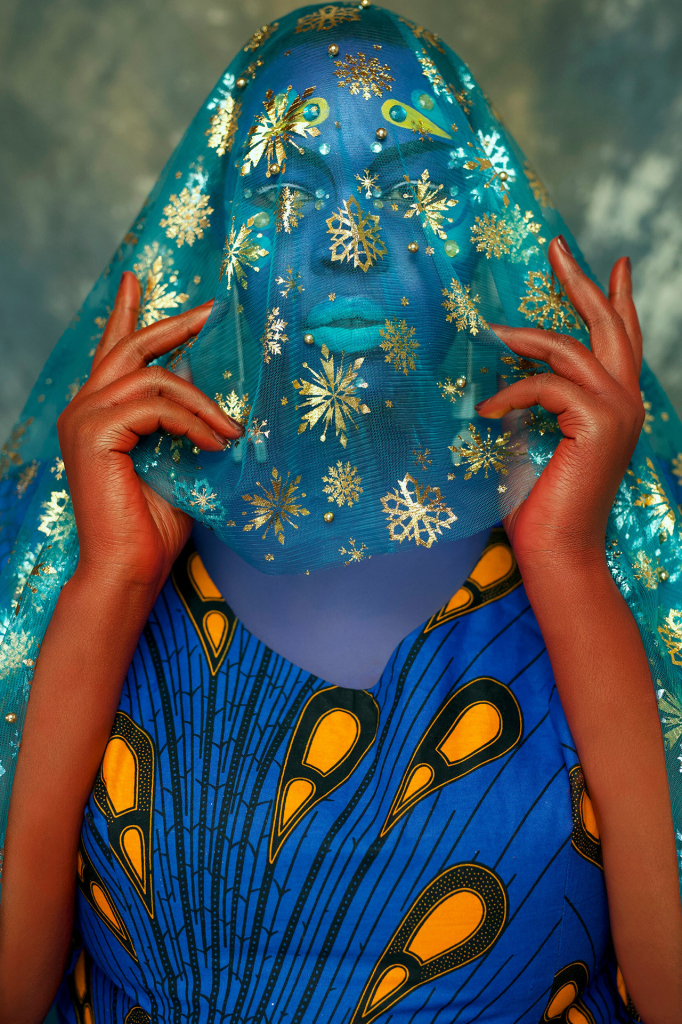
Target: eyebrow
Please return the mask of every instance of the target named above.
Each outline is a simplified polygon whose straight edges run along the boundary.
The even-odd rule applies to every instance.
[[[419,155],[433,152],[435,147],[444,148],[445,140],[437,139],[429,139],[424,142],[420,140],[412,140],[402,145],[398,144],[376,155],[375,159],[370,163],[370,170],[380,169],[388,163],[402,163],[406,159],[414,155]]]

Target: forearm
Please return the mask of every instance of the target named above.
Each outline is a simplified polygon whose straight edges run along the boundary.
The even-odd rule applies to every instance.
[[[0,1024],[29,1024],[43,1020],[60,980],[71,932],[78,841],[83,811],[108,739],[126,673],[156,594],[147,589],[84,579],[77,573],[63,590],[43,642],[34,677],[10,807],[0,906]]]
[[[660,726],[648,663],[636,624],[615,584],[604,559],[596,555],[577,564],[575,558],[557,558],[551,566],[522,566],[524,583],[545,640],[565,713],[574,738],[599,826],[614,945],[631,996],[646,1024],[678,1024],[682,1019],[682,925],[673,827]]]

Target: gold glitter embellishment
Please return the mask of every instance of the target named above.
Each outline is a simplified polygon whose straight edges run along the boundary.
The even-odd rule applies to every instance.
[[[487,438],[483,440],[480,433],[471,422],[468,428],[472,439],[460,447],[453,445],[447,447],[468,467],[463,479],[468,480],[480,470],[484,470],[485,478],[488,479],[488,470],[492,469],[503,475],[508,475],[507,463],[518,457],[518,453],[512,450],[509,446],[510,431],[491,439],[491,427],[487,428]]]
[[[262,66],[263,66],[264,62],[261,58],[257,58],[249,64],[244,70],[241,77],[246,78],[250,76],[253,81],[256,76],[257,69]]]
[[[414,449],[412,453],[415,467],[416,466],[426,473],[433,460],[428,457],[431,453],[431,449],[427,448],[422,451],[421,446],[417,449]]]
[[[373,56],[368,62],[364,53],[358,52],[357,57],[347,54],[344,60],[336,60],[335,64],[338,70],[333,73],[339,79],[338,86],[342,88],[347,85],[351,95],[357,95],[361,93],[365,100],[369,100],[372,96],[383,97],[383,91],[390,92],[391,88],[389,83],[396,80],[390,74],[390,65],[382,65],[377,58]]]
[[[455,382],[452,381],[450,377],[446,377],[445,382],[437,381],[437,385],[441,392],[441,397],[446,400],[448,400],[452,403],[456,403],[457,399],[462,397],[464,393],[464,386],[460,386]]]
[[[342,555],[348,555],[349,557],[344,564],[349,565],[353,562],[358,562],[364,560],[367,549],[366,544],[362,543],[360,548],[357,548],[355,538],[349,538],[349,548],[341,547],[338,552]],[[371,556],[367,556],[366,557],[371,558]]]
[[[414,541],[416,545],[430,548],[444,529],[449,529],[451,524],[458,518],[445,503],[438,487],[427,486],[422,488],[409,473],[404,478],[398,481],[398,487],[380,499],[388,521],[387,526],[391,540],[401,543],[405,540]]]
[[[241,168],[241,175],[248,173],[251,168],[255,169],[264,153],[267,161],[266,177],[271,177],[271,167],[276,164],[282,174],[285,172],[287,155],[285,145],[292,145],[301,155],[306,151],[293,140],[293,134],[303,138],[310,136],[320,136],[320,130],[306,121],[302,114],[303,108],[315,87],[309,87],[290,103],[289,99],[292,88],[290,84],[285,92],[275,96],[271,90],[267,91],[263,105],[266,113],[256,115],[256,122],[249,130],[249,148]]]
[[[217,506],[213,503],[217,496],[215,492],[208,492],[208,488],[204,485],[199,490],[195,485],[190,492],[191,496],[189,503],[192,506],[197,508],[202,512],[214,512]]]
[[[510,255],[512,262],[528,262],[531,256],[539,254],[538,246],[532,244],[524,248],[524,242],[531,236],[535,236],[538,243],[542,244],[547,240],[539,234],[542,226],[533,220],[532,210],[522,213],[517,203],[513,209],[500,218],[495,214],[485,214],[481,217],[476,217],[472,228],[471,241],[476,244],[477,251],[485,251],[488,259],[492,256],[499,258],[505,254]]]
[[[445,51],[441,41],[434,33],[415,23],[400,16],[399,21],[406,25],[412,32],[415,38],[420,40],[424,40],[444,54]]]
[[[658,706],[665,716],[661,716],[662,723],[665,727],[664,732],[666,744],[669,748],[676,744],[682,734],[682,705],[675,695],[662,688],[658,692]],[[657,680],[657,688],[661,681]]]
[[[302,421],[297,431],[302,434],[308,426],[311,430],[323,418],[323,431],[319,440],[325,442],[327,429],[333,420],[336,434],[343,448],[347,446],[347,424],[357,427],[354,420],[354,414],[369,414],[372,410],[361,401],[356,389],[369,387],[366,382],[356,383],[359,370],[364,361],[364,357],[357,358],[344,370],[344,352],[339,365],[335,370],[334,356],[330,355],[327,345],[322,345],[321,350],[322,373],[314,370],[305,363],[303,365],[313,377],[313,381],[299,380],[292,381],[294,387],[306,400],[295,408],[309,407],[309,411],[302,415]]]
[[[178,293],[174,290],[168,291],[168,283],[163,281],[164,271],[170,269],[173,261],[159,247],[159,243],[155,241],[151,246],[146,245],[133,269],[142,285],[142,298],[139,321],[139,327],[147,326],[167,316],[169,309],[174,309],[189,299],[188,293]]]
[[[528,427],[543,437],[546,433],[555,433],[557,429],[558,425],[557,421],[553,417],[542,410],[538,412],[530,411],[527,421]]]
[[[217,112],[212,115],[209,122],[210,126],[205,133],[208,137],[208,147],[216,150],[217,156],[221,157],[232,150],[242,106],[241,101],[235,101],[231,95],[219,103]]]
[[[276,221],[276,232],[280,233],[283,229],[287,234],[291,233],[292,229],[298,227],[299,220],[303,218],[301,193],[296,189],[286,185],[279,192],[277,200],[275,217]]]
[[[22,424],[15,426],[10,436],[0,450],[0,480],[4,478],[11,466],[21,466],[23,461],[18,452],[19,448],[25,439],[24,435],[27,429],[33,421],[33,417],[31,417]]]
[[[40,516],[40,521],[38,526],[38,530],[48,536],[51,534],[53,526],[57,524],[68,504],[70,499],[68,492],[64,490],[51,492],[49,499],[41,504],[44,511]]]
[[[214,212],[212,208],[208,206],[209,197],[196,190],[191,191],[185,186],[179,196],[174,194],[169,197],[169,202],[163,209],[164,217],[160,222],[160,227],[165,228],[167,237],[175,240],[179,249],[185,242],[191,247],[196,239],[203,237],[204,229],[210,226],[209,216]]]
[[[475,244],[477,251],[484,251],[488,260],[492,256],[499,258],[504,254],[510,253],[511,229],[502,217],[498,218],[495,213],[490,214],[486,213],[481,217],[476,217],[475,222],[472,226],[471,242]]]
[[[642,551],[638,551],[635,557],[633,565],[634,575],[636,579],[641,580],[647,589],[656,589],[658,585],[658,578],[657,573],[651,559]]]
[[[462,89],[453,93],[455,99],[466,116],[470,113],[473,106],[473,102],[469,94],[466,89]]]
[[[403,216],[408,219],[416,215],[423,216],[422,226],[425,230],[427,226],[442,240],[447,238],[446,232],[442,228],[443,217],[448,208],[454,207],[458,201],[453,199],[447,199],[439,194],[444,186],[430,181],[428,169],[425,169],[413,190],[412,197],[409,192],[403,193],[403,199],[415,198]],[[409,183],[409,177],[405,175],[405,180]]]
[[[530,271],[527,276],[528,292],[522,299],[519,309],[530,320],[542,327],[548,326],[552,330],[559,328],[580,329],[581,325],[577,315],[553,273],[548,273],[541,271]]]
[[[340,459],[335,466],[328,466],[327,475],[321,478],[326,485],[322,492],[328,495],[328,502],[332,503],[335,501],[340,508],[345,503],[350,507],[359,500],[359,495],[364,492],[361,486],[361,478],[356,467],[347,462],[345,466]]]
[[[65,467],[63,459],[61,457],[57,457],[53,466],[51,467],[50,472],[54,474],[57,481],[61,480],[62,477],[65,472]]]
[[[487,157],[476,157],[464,164],[465,169],[470,170],[492,170],[492,176],[485,182],[483,187],[487,189],[497,181],[502,197],[503,203],[505,207],[509,205],[508,185],[509,173],[505,170],[496,168],[491,159]]]
[[[364,169],[361,176],[356,173],[355,177],[358,182],[357,191],[361,193],[364,189],[365,194],[365,198],[370,199],[374,195],[375,191],[378,196],[379,190],[375,187],[378,180],[378,175],[371,175],[368,169]]]
[[[539,177],[527,160],[524,166],[524,173],[527,178],[535,199],[543,209],[548,207],[553,208],[553,204],[551,201],[548,191]]]
[[[344,22],[360,21],[360,14],[356,7],[342,6],[330,4],[323,6],[313,13],[303,16],[297,20],[296,33],[312,31],[328,31]]]
[[[472,335],[476,335],[480,328],[484,328],[488,325],[480,315],[475,304],[480,300],[478,295],[470,297],[471,286],[462,284],[453,277],[450,289],[442,289],[442,293],[447,299],[441,304],[447,311],[446,318],[447,322],[455,322],[457,331],[468,330]]]
[[[511,368],[512,375],[517,379],[524,379],[542,372],[542,366],[538,362],[521,357],[513,356],[501,356],[501,361]],[[505,377],[508,375],[500,375]]]
[[[675,609],[670,609],[667,616],[664,621],[664,626],[658,627],[658,631],[665,644],[673,664],[678,666],[682,666],[682,611]]]
[[[254,51],[260,46],[279,28],[279,22],[273,22],[272,24],[263,26],[254,32],[247,44],[243,48],[244,52]]]
[[[293,522],[293,518],[309,515],[309,511],[298,504],[299,498],[295,493],[301,480],[300,474],[291,483],[289,472],[284,482],[277,469],[273,467],[271,475],[271,490],[257,482],[262,492],[251,495],[243,495],[243,499],[253,506],[253,519],[243,527],[244,532],[265,528],[261,539],[265,539],[270,528],[274,528],[275,537],[281,544],[285,543],[284,525],[291,525],[297,530],[299,525]]]
[[[378,259],[382,259],[387,250],[380,234],[380,216],[373,214],[365,214],[355,197],[351,196],[348,200],[344,200],[341,207],[326,221],[328,234],[332,235],[332,242],[329,247],[332,254],[332,262],[352,259],[354,268],[359,266],[365,273]]]
[[[643,406],[645,413],[642,429],[645,433],[650,434],[652,433],[652,428],[651,424],[653,423],[655,418],[652,412],[652,401],[647,400],[644,392],[640,391]]]
[[[281,318],[279,307],[273,307],[268,314],[267,318],[265,331],[261,338],[261,342],[263,350],[263,362],[268,365],[272,355],[277,355],[281,354],[282,344],[288,340],[288,336],[284,332],[288,322]]]
[[[649,473],[649,478],[644,480],[636,477],[636,481],[642,490],[634,502],[635,506],[650,510],[650,518],[657,523],[657,529],[665,530],[671,537],[674,531],[675,514],[651,459],[647,455],[646,462]]]
[[[292,294],[295,296],[305,290],[303,286],[300,282],[301,276],[300,272],[294,273],[293,268],[290,267],[286,269],[286,278],[280,275],[276,279],[276,283],[285,286],[279,293],[285,298]]]
[[[248,419],[251,410],[251,406],[248,402],[248,392],[240,397],[233,388],[229,395],[224,396],[220,393],[215,393],[215,400],[222,410],[229,416],[239,424],[244,425]]]
[[[437,96],[441,93],[449,94],[450,90],[446,84],[444,79],[433,61],[423,49],[421,55],[417,54],[417,58],[422,67],[422,73],[428,80],[432,87]]]
[[[33,462],[25,467],[20,474],[17,482],[16,493],[18,497],[22,497],[30,485],[36,477],[40,463],[34,459]]]
[[[259,268],[254,266],[255,261],[262,257],[268,255],[268,250],[264,249],[256,240],[248,240],[254,225],[254,217],[252,216],[235,232],[234,217],[229,234],[225,241],[225,248],[219,276],[219,281],[225,272],[227,276],[227,289],[231,291],[233,274],[244,289],[247,289],[245,269],[251,269],[258,272]]]
[[[682,484],[682,453],[678,453],[672,460],[672,472],[678,479]]]
[[[414,338],[416,328],[413,326],[408,329],[406,320],[398,321],[393,321],[386,319],[384,328],[379,328],[379,333],[384,339],[380,344],[380,348],[386,353],[385,362],[393,364],[395,370],[401,370],[406,375],[415,368],[418,357],[414,351],[420,345]]]
[[[258,419],[254,417],[247,431],[247,439],[255,445],[265,443],[264,439],[269,438],[270,429],[267,430],[263,429],[267,424],[267,420],[258,421]]]

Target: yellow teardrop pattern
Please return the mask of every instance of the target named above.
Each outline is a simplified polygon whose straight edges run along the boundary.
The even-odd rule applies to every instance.
[[[584,775],[581,767],[578,763],[570,769],[569,774],[573,820],[572,841],[573,848],[584,858],[603,870],[602,854],[598,827],[594,809],[586,789]]]
[[[580,998],[589,981],[589,971],[585,962],[580,960],[569,963],[555,975],[545,1009],[542,1016],[540,1024],[595,1024],[594,1018]]]

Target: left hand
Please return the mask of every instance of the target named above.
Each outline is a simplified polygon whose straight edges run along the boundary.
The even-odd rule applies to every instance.
[[[623,257],[616,262],[611,273],[608,299],[580,268],[561,235],[550,243],[549,260],[558,280],[590,331],[591,351],[571,336],[544,330],[491,325],[500,338],[516,354],[548,363],[554,374],[540,374],[517,381],[478,405],[478,412],[481,417],[501,418],[511,411],[538,405],[557,416],[563,438],[526,499],[503,522],[522,569],[552,564],[565,557],[569,562],[603,560],[608,514],[637,442],[645,416],[639,386],[642,347],[640,328],[633,300],[629,259]]]

